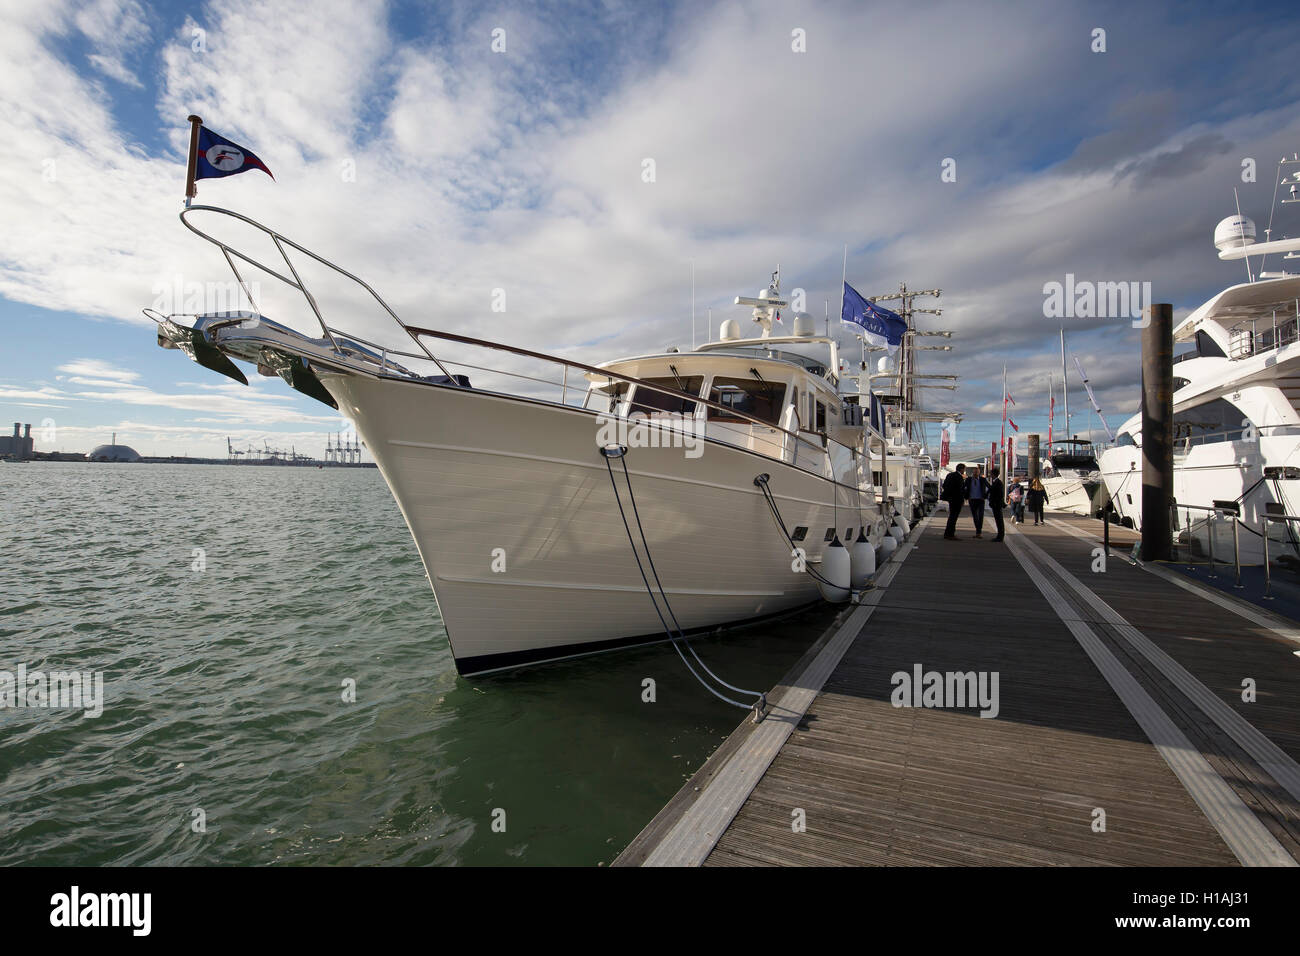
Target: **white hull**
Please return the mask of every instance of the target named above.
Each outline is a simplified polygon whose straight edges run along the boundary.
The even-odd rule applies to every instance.
[[[1043,510],[1084,515],[1094,515],[1103,507],[1106,496],[1104,484],[1099,476],[1088,478],[1070,477],[1062,476],[1041,479],[1048,496]]]
[[[408,524],[432,584],[459,671],[471,673],[665,639],[664,629],[641,577],[597,441],[598,424],[594,412],[493,393],[357,375],[321,374],[321,380],[354,424],[375,458]],[[766,472],[788,528],[807,527],[805,547],[810,563],[819,562],[827,529],[835,526],[839,535],[877,524],[878,512],[869,490],[862,493],[751,451],[710,440],[695,459],[679,448],[630,448],[626,458],[641,522],[660,578],[683,631],[698,631],[788,611],[820,599],[810,575],[793,570],[791,554],[754,479]],[[611,463],[633,536],[638,534],[619,461]]]
[[[1262,446],[1280,445],[1281,441],[1266,439],[1261,442],[1221,442],[1194,447],[1175,459],[1173,497],[1180,504],[1211,508],[1216,501],[1241,502],[1241,523],[1238,538],[1241,561],[1245,564],[1261,564],[1263,559],[1262,525],[1270,504],[1291,515],[1300,504],[1300,480],[1265,478]],[[1134,445],[1109,448],[1101,458],[1102,472],[1117,514],[1140,530],[1142,525],[1141,488],[1141,458]],[[1208,532],[1205,512],[1186,511],[1177,512],[1178,531],[1188,532],[1204,553],[1208,553]],[[1217,523],[1213,548],[1217,560],[1232,561],[1233,549],[1230,524],[1226,521]],[[1275,523],[1270,530],[1270,560],[1286,552],[1297,554],[1282,525]],[[1297,457],[1294,442],[1287,442],[1290,452],[1269,449],[1274,461]]]

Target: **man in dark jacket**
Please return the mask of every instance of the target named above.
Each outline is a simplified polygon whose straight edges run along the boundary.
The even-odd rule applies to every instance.
[[[989,481],[981,476],[980,468],[976,465],[972,475],[965,480],[964,487],[964,494],[970,506],[975,530],[975,537],[982,538],[982,527],[985,505],[989,497]]]
[[[991,472],[992,480],[989,487],[989,497],[988,504],[997,528],[997,535],[992,541],[997,542],[1004,540],[1004,522],[1002,510],[1005,498],[1005,491],[1004,484],[1000,476],[1000,470],[996,467]]]
[[[955,469],[946,476],[942,485],[940,497],[947,502],[949,511],[944,538],[949,539],[956,539],[955,528],[964,497],[964,478],[965,468],[964,464],[958,464]]]

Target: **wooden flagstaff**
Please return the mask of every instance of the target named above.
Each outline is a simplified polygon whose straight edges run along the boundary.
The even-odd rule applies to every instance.
[[[188,118],[191,128],[187,167],[186,200],[186,207],[190,205],[191,200],[196,197],[196,189],[197,157],[199,132],[202,121],[199,116],[191,114]]]

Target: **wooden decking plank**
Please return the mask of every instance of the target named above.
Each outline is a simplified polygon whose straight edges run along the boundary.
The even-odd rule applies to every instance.
[[[1186,729],[1203,762],[1245,793],[1244,801],[1288,841],[1300,833],[1300,807],[1226,734],[1196,713],[1148,663],[1121,651],[1122,628],[1082,600],[1047,602],[1004,544],[974,539],[946,543],[937,524],[911,538],[907,558],[875,598],[877,607],[704,860],[709,865],[1224,865],[1236,862],[1233,854],[1070,631],[1086,626],[1174,726]],[[1031,535],[1062,566],[1097,594],[1226,702],[1240,690],[1233,678],[1242,665],[1225,652],[1253,641],[1255,668],[1277,660],[1259,648],[1285,647],[1286,640],[1216,604],[1113,558],[1105,575],[1091,575],[1089,544],[1053,527],[1055,519]],[[999,713],[995,719],[979,718],[977,709],[894,708],[892,674],[910,673],[918,662],[924,671],[999,672]],[[1284,751],[1299,743],[1296,697],[1288,679],[1268,686],[1250,712]],[[1106,833],[1092,832],[1094,808],[1106,810]],[[795,807],[805,812],[806,831],[791,828]],[[1134,537],[1115,530],[1111,544],[1118,549]]]

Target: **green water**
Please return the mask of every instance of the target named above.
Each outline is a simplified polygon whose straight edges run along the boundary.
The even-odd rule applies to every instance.
[[[34,463],[0,465],[0,669],[104,671],[104,713],[90,720],[71,710],[0,708],[0,860],[12,864],[474,864],[591,865],[611,861],[745,715],[709,697],[685,671],[672,646],[659,645],[466,681],[456,675],[431,591],[400,513],[377,471],[205,466]],[[830,622],[834,611],[820,607],[777,624],[695,643],[713,670],[737,685],[768,689]],[[657,682],[657,702],[643,703],[640,689],[646,676]],[[356,682],[356,703],[342,700],[348,679]],[[195,809],[203,811],[207,832],[194,832]],[[202,548],[206,567],[193,571],[194,549]],[[492,829],[496,810],[504,811],[505,832]]]

